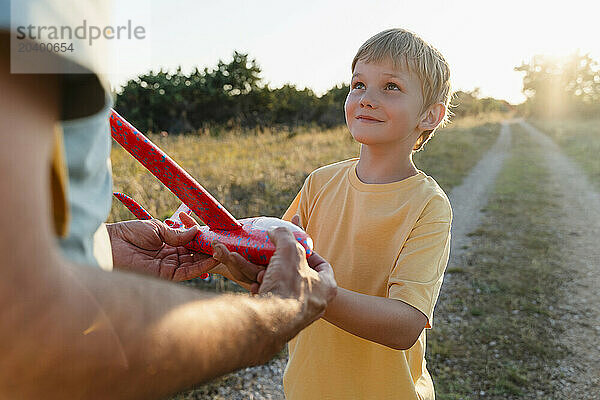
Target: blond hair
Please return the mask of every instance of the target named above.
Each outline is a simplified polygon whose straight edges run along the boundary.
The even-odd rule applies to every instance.
[[[444,117],[438,127],[442,127],[448,122],[450,113],[448,109],[451,97],[450,76],[450,67],[440,52],[413,32],[398,28],[383,31],[368,39],[358,50],[352,62],[352,73],[358,60],[368,63],[373,62],[377,63],[382,61],[391,60],[393,67],[397,68],[401,65],[406,66],[411,72],[416,73],[420,80],[423,98],[422,112],[437,103],[445,104],[446,110]],[[434,133],[435,129],[422,132],[415,145],[414,151],[419,151]]]

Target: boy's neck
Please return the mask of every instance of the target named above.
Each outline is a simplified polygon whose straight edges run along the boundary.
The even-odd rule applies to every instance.
[[[383,146],[373,146],[362,144],[360,152],[360,157],[356,167],[356,172],[360,181],[369,184],[381,184],[397,182],[417,174],[418,170],[415,166],[412,159],[412,152],[405,153],[401,152],[391,151]]]

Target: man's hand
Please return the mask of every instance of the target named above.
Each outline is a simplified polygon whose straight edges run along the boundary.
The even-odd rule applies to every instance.
[[[296,298],[305,304],[307,313],[311,321],[319,319],[323,314],[327,306],[335,297],[337,293],[337,286],[332,268],[328,262],[314,251],[307,261],[305,250],[297,241],[289,230],[282,227],[268,232],[269,237],[277,247],[265,271],[259,272],[257,278],[259,285],[258,290],[260,294],[272,293],[284,297]]]
[[[337,286],[331,266],[319,255],[315,253],[307,260],[305,254],[305,250],[296,240],[290,231],[280,227],[267,233],[277,248],[266,268],[251,263],[236,253],[229,252],[225,246],[217,242],[213,242],[214,258],[227,265],[228,269],[238,277],[251,284],[251,292],[255,294],[272,294],[287,298],[295,298],[301,301],[305,307],[305,313],[310,316],[311,322],[321,317],[328,303],[336,296]]]
[[[218,262],[207,254],[195,253],[183,247],[200,231],[196,225],[184,230],[170,228],[160,220],[137,220],[127,221],[106,225],[111,241],[113,256],[113,262],[116,268],[147,274],[169,280],[180,281],[192,279],[199,276],[216,266]]]

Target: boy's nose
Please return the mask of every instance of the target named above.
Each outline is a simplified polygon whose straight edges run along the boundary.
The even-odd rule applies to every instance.
[[[361,108],[376,108],[376,104],[372,97],[365,92],[361,98],[359,104]]]

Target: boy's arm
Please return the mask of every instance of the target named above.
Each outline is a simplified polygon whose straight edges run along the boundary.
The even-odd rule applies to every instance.
[[[428,321],[426,316],[419,310],[400,300],[362,294],[338,287],[337,296],[328,306],[323,318],[342,329],[359,337],[399,350],[408,349],[415,343]],[[299,214],[298,216],[301,191],[295,198],[281,219],[288,220],[301,227]],[[231,270],[242,270],[239,260],[222,259],[226,264],[231,266]],[[219,258],[231,256],[226,251]],[[224,270],[229,271],[225,265],[219,264]]]
[[[399,300],[362,294],[338,287],[336,297],[328,305],[323,318],[342,329],[359,337],[399,350],[404,350],[409,348],[415,343],[428,321],[426,316],[419,310]],[[231,270],[241,270],[240,260],[235,260],[231,258],[234,253],[228,252],[224,246],[220,245],[220,253],[215,255],[218,260],[228,265]],[[258,281],[262,283],[262,277],[260,272],[257,277]],[[298,217],[294,216],[293,221],[297,223]]]
[[[367,340],[372,341],[397,350],[406,350],[413,346],[418,339],[423,329],[428,326],[428,317],[418,309],[399,299],[367,295],[338,287],[336,297],[328,306],[323,317],[327,321],[348,332]],[[437,292],[434,288],[446,266],[449,244],[449,230],[450,222],[446,220],[446,211],[440,210],[443,215],[441,222],[438,214],[429,212],[422,218],[421,223],[414,228],[406,242],[395,270],[430,270],[434,277],[429,284],[416,283],[416,287],[431,287],[428,291],[431,301],[424,301],[429,304],[434,304]],[[420,278],[393,273],[390,281],[395,284],[401,282],[403,278],[409,280],[416,280]],[[241,269],[239,261],[224,258],[222,253],[218,258],[230,266],[232,270]],[[291,221],[300,227],[300,217],[294,214]],[[429,268],[414,268],[418,265],[429,265]],[[410,287],[413,283],[400,285]],[[426,299],[426,295],[421,296],[421,300]],[[395,288],[394,293],[401,290]],[[224,254],[228,256],[227,252],[225,248]],[[408,269],[406,264],[412,264]],[[257,279],[260,283],[260,273]],[[419,304],[426,310],[424,304]]]
[[[395,349],[408,349],[415,343],[423,329],[427,327],[437,298],[448,259],[450,243],[450,227],[452,215],[449,201],[443,196],[438,195],[429,200],[407,238],[388,279],[388,297],[370,296],[339,288],[337,297],[327,308],[324,318],[342,329],[361,337]]]
[[[419,310],[399,300],[362,294],[338,287],[337,296],[328,306],[323,318],[329,322],[348,332],[367,340],[372,341],[397,350],[405,350],[413,346],[427,323],[427,317]]]

